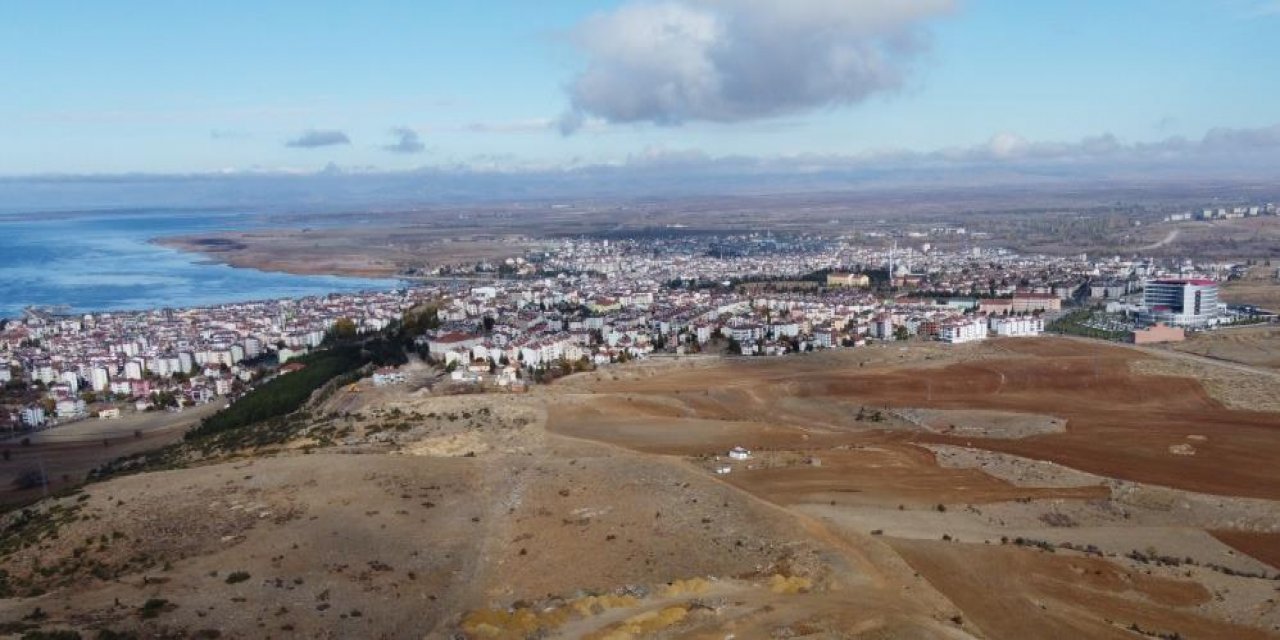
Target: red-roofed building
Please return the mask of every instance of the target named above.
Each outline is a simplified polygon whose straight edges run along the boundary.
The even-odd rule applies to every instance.
[[[456,332],[450,332],[438,336],[429,340],[427,344],[431,354],[438,356],[450,351],[458,349],[464,349],[468,350],[483,343],[483,337],[478,335]]]

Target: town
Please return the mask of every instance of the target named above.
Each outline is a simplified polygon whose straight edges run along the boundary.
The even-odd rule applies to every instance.
[[[397,324],[410,310],[429,308],[435,317],[413,340],[418,352],[450,384],[517,391],[571,372],[645,358],[713,353],[738,356],[776,356],[889,341],[932,340],[954,344],[1004,337],[1036,336],[1046,331],[1120,337],[1139,343],[1180,340],[1186,332],[1273,318],[1261,308],[1232,308],[1218,302],[1218,282],[1238,276],[1242,265],[1109,257],[1022,255],[967,238],[964,228],[938,228],[927,234],[877,239],[799,234],[664,235],[627,239],[576,238],[561,241],[554,249],[506,259],[497,269],[501,279],[461,279],[391,291],[243,303],[200,308],[57,315],[33,308],[0,330],[0,383],[6,388],[0,428],[12,431],[45,428],[87,418],[114,419],[126,412],[173,410],[237,396],[259,380],[290,371],[288,361],[322,346],[333,331],[370,335]],[[375,384],[396,384],[404,379],[389,369],[373,375]]]
[[[330,638],[490,640],[1280,639],[1280,55],[1280,0],[1173,2],[966,2],[962,0],[597,0],[465,3],[125,2],[7,2],[0,28],[5,92],[0,203],[0,637],[27,640]]]

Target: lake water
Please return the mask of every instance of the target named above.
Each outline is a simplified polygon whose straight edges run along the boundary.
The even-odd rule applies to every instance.
[[[241,230],[264,226],[261,216],[241,213],[209,212],[115,211],[65,214],[0,215],[0,317],[18,317],[25,306],[65,306],[72,312],[200,306],[247,300],[294,297],[363,290],[387,290],[400,285],[398,280],[293,275],[235,268],[209,262],[202,256],[149,244],[152,238],[224,230]]]

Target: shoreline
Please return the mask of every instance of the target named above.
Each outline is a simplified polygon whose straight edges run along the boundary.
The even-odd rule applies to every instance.
[[[406,278],[405,274],[429,272],[433,268],[458,265],[495,264],[524,255],[531,250],[545,249],[548,243],[520,233],[491,233],[478,229],[461,232],[448,232],[436,227],[357,224],[353,226],[313,228],[298,226],[200,232],[152,238],[148,242],[154,245],[201,256],[212,263],[276,273],[305,276],[318,275],[363,278]]]
[[[231,267],[300,276],[327,276],[349,278],[379,278],[394,279],[399,278],[399,269],[392,265],[345,266],[307,260],[305,256],[294,257],[265,255],[260,252],[254,252],[249,244],[226,237],[230,235],[249,236],[244,231],[232,234],[171,236],[153,238],[146,241],[150,244],[198,256],[209,264],[222,264]]]
[[[99,307],[78,309],[69,305],[30,305],[12,315],[6,315],[0,310],[0,328],[6,327],[6,323],[21,323],[28,310],[42,312],[52,317],[61,318],[69,318],[87,315],[116,314],[136,314],[164,310],[182,311],[196,309],[206,309],[219,306],[238,305],[285,300],[298,300],[335,295],[351,295],[367,292],[385,292],[403,288],[417,286],[412,280],[405,278],[385,278],[388,282],[386,288],[372,286],[365,288],[345,290],[331,290],[325,293],[310,293],[303,295],[285,295],[279,296],[246,294],[245,296],[219,302],[210,302],[168,305],[151,305],[108,308]],[[340,278],[349,277],[330,274],[287,274],[303,276],[324,276]],[[232,268],[254,269],[252,267],[241,267],[220,262]]]

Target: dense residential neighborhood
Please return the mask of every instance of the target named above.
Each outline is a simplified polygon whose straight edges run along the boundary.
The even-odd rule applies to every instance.
[[[82,316],[55,316],[31,309],[23,320],[9,323],[0,334],[0,356],[8,366],[0,367],[7,379],[16,371],[18,380],[44,393],[40,402],[17,408],[10,421],[35,428],[49,421],[63,421],[88,417],[91,406],[100,406],[96,416],[108,419],[119,416],[118,406],[128,405],[128,409],[179,408],[234,394],[263,373],[252,364],[264,358],[280,365],[321,345],[326,335],[340,320],[352,321],[359,332],[379,331],[401,318],[404,311],[432,294],[424,290],[251,302],[203,308],[86,314]]]
[[[199,308],[58,315],[32,309],[0,330],[0,382],[15,390],[0,417],[12,428],[34,428],[93,416],[110,420],[124,411],[176,409],[234,395],[298,356],[320,347],[333,330],[373,334],[400,322],[408,310],[430,306],[434,323],[417,333],[414,343],[421,357],[445,370],[451,382],[514,389],[576,371],[660,354],[683,355],[710,351],[745,356],[768,356],[865,345],[869,341],[928,339],[957,344],[999,337],[1036,336],[1068,306],[1094,303],[1136,319],[1203,329],[1225,316],[1216,298],[1216,279],[1230,278],[1236,265],[1177,263],[1111,258],[1028,256],[976,245],[942,251],[922,237],[867,246],[845,237],[748,235],[676,236],[640,240],[571,239],[552,250],[505,260],[498,279],[457,279],[393,291],[253,302]],[[400,384],[405,379],[392,368],[373,373],[377,385]],[[1195,288],[1195,308],[1182,317],[1183,285]],[[945,238],[964,237],[964,228],[935,230]]]

